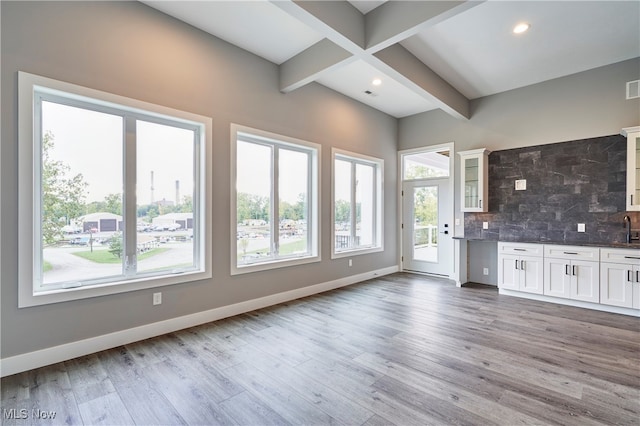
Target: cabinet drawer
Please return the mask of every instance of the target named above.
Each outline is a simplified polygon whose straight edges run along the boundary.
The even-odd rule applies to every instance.
[[[603,248],[601,250],[601,262],[619,263],[631,265],[640,265],[640,250],[636,249]]]
[[[543,257],[543,244],[519,243],[508,243],[498,242],[498,255],[503,254],[523,255],[530,256],[539,257]]]
[[[596,247],[570,246],[555,245],[544,245],[544,256],[551,258],[573,260],[582,260],[599,261],[600,255],[600,249]]]

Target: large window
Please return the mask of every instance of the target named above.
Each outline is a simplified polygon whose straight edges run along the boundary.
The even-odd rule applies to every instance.
[[[382,250],[382,190],[383,160],[339,150],[333,149],[333,257],[339,257]]]
[[[208,209],[206,196],[205,163],[211,123],[210,119],[141,102],[25,73],[20,73],[20,272],[20,306],[28,306],[177,283],[211,276],[207,253],[210,245],[206,235]]]
[[[319,260],[319,226],[318,197],[319,191],[318,162],[320,147],[315,144],[240,126],[232,125],[233,184],[232,221],[232,273],[241,273],[315,261]]]

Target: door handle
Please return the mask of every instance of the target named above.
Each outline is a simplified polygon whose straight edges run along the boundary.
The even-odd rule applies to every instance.
[[[526,264],[524,260],[521,260],[520,262],[521,270],[525,270],[526,268]]]
[[[627,281],[629,282],[633,282],[632,276],[632,272],[631,270],[627,270]]]
[[[519,269],[518,266],[518,260],[515,260],[515,269],[518,270]]]
[[[569,265],[567,263],[565,266],[565,275],[570,275],[569,269]]]
[[[572,275],[576,276],[577,275],[576,270],[576,265],[573,265],[572,268]]]

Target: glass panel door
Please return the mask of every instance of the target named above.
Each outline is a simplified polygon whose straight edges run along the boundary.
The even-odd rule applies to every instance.
[[[449,179],[436,179],[434,180],[414,181],[404,182],[403,187],[403,269],[413,271],[448,276],[453,273],[453,228],[451,224],[453,212],[449,187]]]

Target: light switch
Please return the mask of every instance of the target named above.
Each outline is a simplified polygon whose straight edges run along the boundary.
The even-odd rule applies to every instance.
[[[489,226],[488,222],[483,222],[482,229],[486,229],[485,230],[489,229]]]
[[[578,227],[577,231],[580,232],[585,232],[585,224],[583,223],[578,223],[577,227]]]
[[[515,183],[515,190],[518,191],[522,190],[526,190],[526,179],[522,179],[520,180],[516,180]]]

